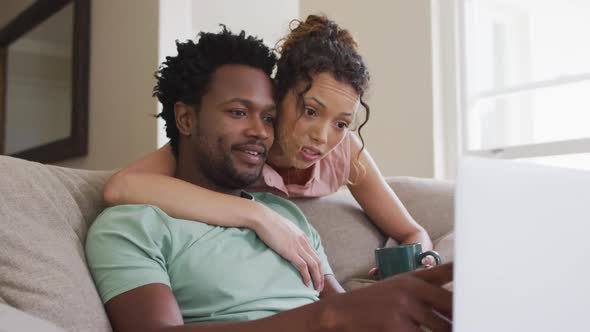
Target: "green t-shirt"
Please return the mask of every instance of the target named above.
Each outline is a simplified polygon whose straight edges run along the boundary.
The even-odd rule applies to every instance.
[[[204,223],[172,218],[157,207],[145,205],[123,205],[107,209],[98,217],[89,230],[86,243],[86,253],[89,266],[103,303],[122,293],[147,284],[162,283],[170,287],[179,305],[185,323],[204,321],[250,320],[264,317],[317,301],[320,295],[312,287],[305,286],[299,272],[287,261],[266,246],[257,236],[255,232],[247,228],[229,228],[209,225]],[[332,274],[317,231],[309,224],[301,211],[291,202],[268,193],[251,194],[257,200],[293,222],[305,233],[321,259],[323,274]]]

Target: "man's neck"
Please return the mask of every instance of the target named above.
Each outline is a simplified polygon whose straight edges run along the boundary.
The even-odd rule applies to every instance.
[[[222,186],[216,183],[206,176],[194,161],[190,159],[192,154],[179,152],[179,156],[177,159],[177,164],[174,177],[181,180],[185,181],[203,188],[222,193],[231,195],[240,196],[242,189],[231,189]]]

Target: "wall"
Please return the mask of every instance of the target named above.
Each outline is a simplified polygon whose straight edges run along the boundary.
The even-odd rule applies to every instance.
[[[227,25],[232,31],[237,32],[244,30],[251,35],[255,35],[263,39],[267,45],[272,47],[279,39],[285,35],[288,30],[288,25],[291,20],[299,16],[299,0],[252,0],[246,1],[224,0],[218,0],[214,1],[193,1],[193,29],[196,33],[200,31],[220,31],[219,23],[222,23]]]
[[[35,2],[34,0],[2,0],[2,9],[0,12],[0,25],[2,27],[13,19],[19,14]]]
[[[326,0],[300,0],[301,19],[309,14],[324,13],[343,27],[350,30],[358,41],[361,52],[368,64],[371,75],[371,84],[368,101],[371,108],[371,118],[364,131],[368,149],[376,161],[384,175],[406,175],[430,177],[434,176],[433,139],[433,94],[431,30],[431,5],[429,0],[402,0],[380,1],[376,0],[356,1]]]
[[[167,56],[173,56],[177,54],[176,41],[182,41],[194,38],[195,34],[193,32],[192,24],[193,20],[192,7],[192,0],[176,0],[174,1],[160,0],[159,13],[160,20],[159,23],[159,39],[158,62],[159,64],[164,62]],[[157,121],[157,146],[159,147],[168,142],[165,131],[165,122],[160,117]],[[158,102],[158,113],[162,112],[162,105]]]
[[[158,31],[159,17],[157,0],[102,0],[91,2],[91,40],[89,96],[89,143],[87,156],[57,163],[64,166],[91,169],[110,169],[123,166],[130,161],[153,150],[157,144],[157,131],[156,120],[151,116],[157,113],[157,99],[150,97],[154,82],[153,75],[158,65]]]

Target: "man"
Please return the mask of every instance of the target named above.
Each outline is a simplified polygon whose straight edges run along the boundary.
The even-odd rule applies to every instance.
[[[248,229],[219,227],[193,221],[174,219],[156,207],[144,205],[127,205],[106,209],[89,230],[86,246],[89,265],[115,331],[393,331],[419,331],[420,323],[436,331],[450,331],[450,324],[440,315],[451,316],[451,294],[439,286],[451,280],[451,266],[443,266],[394,278],[345,294],[332,274],[317,233],[294,204],[267,193],[250,194],[241,191],[260,176],[266,155],[274,139],[273,126],[276,110],[270,76],[275,60],[270,50],[255,38],[232,34],[225,29],[219,34],[201,33],[199,43],[178,44],[178,56],[168,58],[159,74],[155,91],[161,102],[174,107],[174,113],[164,112],[168,134],[177,131],[178,140],[171,143],[177,159],[176,177],[209,189],[261,202],[291,220],[306,234],[320,258],[326,284],[321,293],[302,283],[298,270],[261,242],[253,231]]]

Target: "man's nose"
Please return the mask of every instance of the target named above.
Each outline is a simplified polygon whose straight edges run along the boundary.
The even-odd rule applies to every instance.
[[[246,135],[250,137],[255,137],[262,140],[269,138],[272,133],[273,127],[266,125],[262,119],[258,117],[252,117],[249,121],[247,130],[246,131]]]

